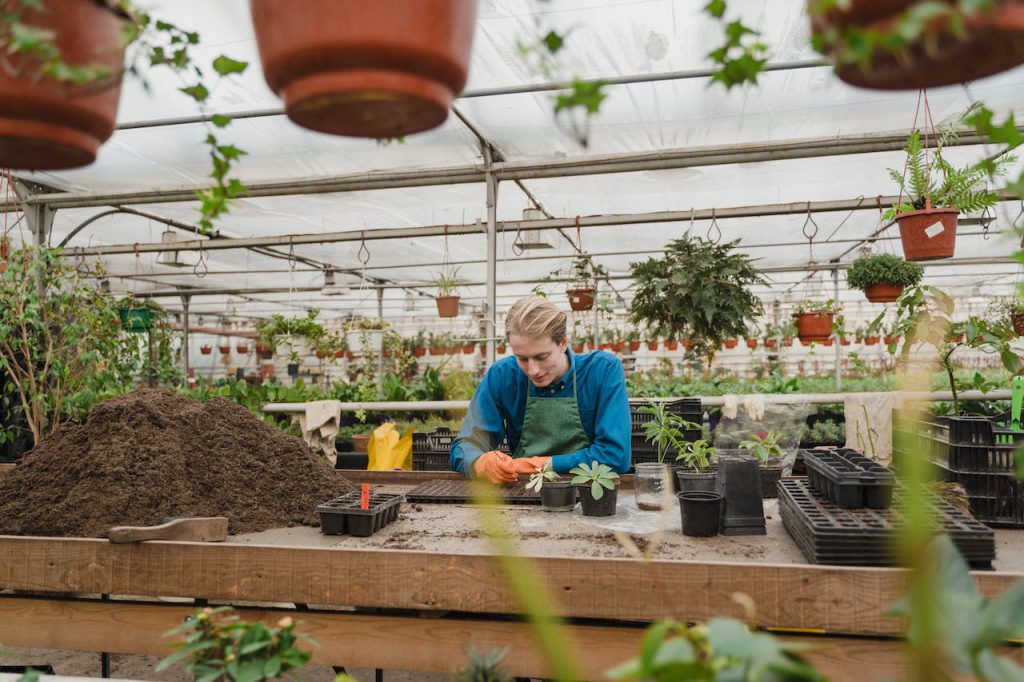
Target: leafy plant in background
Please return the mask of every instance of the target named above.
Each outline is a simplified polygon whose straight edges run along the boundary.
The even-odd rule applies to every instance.
[[[607,672],[608,676],[616,680],[649,682],[654,681],[695,680],[749,682],[768,682],[776,680],[822,682],[826,679],[800,656],[803,646],[783,643],[766,633],[753,632],[743,623],[734,619],[716,618],[704,624],[690,626],[671,620],[661,621],[649,627],[643,638],[638,656]]]
[[[306,317],[286,317],[280,314],[273,314],[270,320],[261,320],[255,323],[259,341],[268,345],[276,350],[281,343],[287,344],[289,348],[288,357],[291,362],[299,362],[300,356],[295,345],[297,341],[304,340],[310,348],[333,350],[340,347],[340,341],[316,320],[319,315],[319,309],[308,309]]]
[[[238,179],[229,177],[232,167],[246,152],[231,144],[224,144],[217,137],[219,131],[230,125],[232,118],[228,115],[208,113],[207,106],[211,91],[205,72],[192,58],[191,49],[199,45],[200,37],[197,32],[182,29],[171,23],[154,17],[129,0],[116,0],[110,4],[121,19],[123,39],[129,50],[127,71],[141,80],[144,87],[150,87],[141,74],[140,63],[148,67],[166,67],[175,73],[182,85],[177,89],[193,100],[208,121],[204,144],[208,147],[215,186],[195,193],[200,202],[200,231],[206,233],[213,229],[213,222],[228,210],[230,200],[245,192],[245,187]],[[46,0],[14,0],[0,8],[0,51],[9,56],[22,55],[34,64],[37,75],[65,85],[104,87],[122,75],[93,65],[77,65],[64,62],[53,33],[23,21],[26,10],[55,11]],[[220,54],[210,64],[220,78],[242,74],[249,64]]]
[[[180,348],[177,342],[177,334],[173,329],[166,309],[150,299],[138,299],[128,296],[121,299],[117,304],[119,310],[144,306],[150,313],[151,329],[145,334],[131,334],[123,335],[123,342],[128,348],[130,355],[136,359],[133,373],[146,378],[159,385],[171,386],[179,384],[183,377],[180,365]]]
[[[503,662],[509,651],[508,647],[490,650],[479,650],[475,647],[471,647],[467,653],[468,665],[456,672],[453,679],[457,682],[512,682],[513,678],[503,666]]]
[[[933,208],[956,208],[962,212],[977,211],[994,206],[999,200],[998,195],[985,189],[984,185],[987,179],[1005,175],[1007,168],[1016,161],[1015,157],[1004,154],[995,159],[973,163],[958,168],[949,163],[942,154],[944,147],[957,142],[959,126],[973,113],[977,106],[973,105],[954,122],[940,130],[935,141],[935,148],[929,152],[933,165],[930,169],[926,162],[926,154],[920,130],[913,130],[905,144],[906,162],[906,171],[888,168],[889,176],[901,189],[905,196],[904,201],[891,207],[883,215],[883,220],[893,220],[898,214],[924,209],[928,199]]]
[[[0,378],[3,394],[16,413],[23,416],[35,444],[40,442],[65,420],[82,418],[96,402],[131,389],[133,372],[144,366],[151,372],[155,367],[142,364],[138,339],[122,332],[117,303],[91,286],[93,279],[103,273],[100,268],[82,263],[77,266],[61,257],[60,251],[43,247],[30,247],[11,253],[0,276],[0,298],[5,303],[0,308]],[[0,430],[0,442],[17,435],[11,429]],[[157,358],[157,365],[169,360]]]
[[[662,336],[670,341],[686,337],[692,342],[694,352],[708,360],[708,368],[723,340],[740,336],[763,311],[762,302],[749,290],[752,286],[766,284],[766,280],[757,272],[748,256],[735,250],[740,241],[717,243],[687,234],[667,244],[663,257],[632,264],[632,276],[636,284],[629,318],[633,323],[646,326],[651,333]]]
[[[440,297],[452,296],[464,286],[464,282],[458,278],[458,273],[459,269],[458,267],[439,272],[433,281],[437,289],[437,296]]]
[[[739,448],[750,451],[763,465],[773,458],[780,458],[782,455],[782,449],[779,443],[780,434],[774,431],[770,431],[763,436],[756,433],[751,433],[748,438],[739,442]]]
[[[923,276],[924,268],[919,263],[907,261],[895,255],[885,253],[864,255],[860,256],[853,261],[847,271],[847,283],[851,288],[863,291],[873,285],[882,283],[894,286],[909,287],[917,285]]]
[[[259,682],[280,677],[285,672],[306,666],[313,654],[298,647],[301,640],[313,645],[313,641],[303,634],[294,632],[297,623],[286,615],[273,626],[268,626],[261,622],[245,622],[230,614],[232,607],[224,606],[216,608],[206,607],[198,610],[181,625],[168,632],[164,636],[184,635],[184,642],[173,644],[177,650],[159,663],[156,670],[161,672],[179,661],[187,660],[186,668],[198,682],[212,682],[216,680],[232,680],[236,682]]]
[[[595,501],[603,497],[605,489],[613,490],[620,476],[608,466],[595,460],[590,464],[582,463],[572,469],[568,472],[573,475],[572,484],[579,485],[590,483],[592,496]]]
[[[793,315],[814,313],[821,314],[835,314],[839,312],[839,308],[833,299],[825,299],[823,300],[810,300],[798,302],[793,309]]]

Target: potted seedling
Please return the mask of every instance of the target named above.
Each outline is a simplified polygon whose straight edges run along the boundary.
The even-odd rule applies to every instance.
[[[918,284],[923,276],[923,266],[891,254],[870,254],[861,256],[854,260],[847,272],[847,283],[851,288],[863,291],[869,302],[884,303],[895,302],[904,289]]]
[[[213,347],[208,344],[204,344],[200,346],[200,353],[203,355],[208,355],[212,354]]]
[[[773,498],[777,496],[777,484],[781,476],[782,468],[781,458],[783,453],[781,446],[778,442],[781,434],[774,431],[769,431],[765,434],[753,433],[746,439],[739,442],[738,447],[742,450],[747,450],[759,460],[761,471],[761,493],[763,498]]]
[[[715,491],[716,473],[712,467],[711,462],[717,455],[717,449],[711,446],[706,439],[702,438],[695,441],[683,443],[676,458],[677,466],[675,473],[680,492],[697,490],[706,491]]]
[[[575,508],[576,500],[576,487],[573,482],[562,479],[551,467],[551,463],[549,459],[542,468],[537,468],[536,472],[531,475],[525,489],[539,492],[543,511],[571,511]]]
[[[905,145],[906,161],[905,171],[889,168],[889,176],[900,186],[900,199],[883,216],[883,220],[895,220],[899,225],[904,254],[908,262],[953,257],[958,215],[962,212],[975,212],[990,208],[999,202],[998,195],[986,189],[986,183],[1005,174],[1009,164],[1015,163],[1016,158],[1011,155],[1002,155],[992,159],[985,158],[972,164],[957,168],[948,163],[943,155],[944,147],[957,143],[957,130],[974,111],[977,105],[973,105],[954,122],[940,130],[934,139],[936,147],[930,155],[923,145],[921,131],[913,130]],[[934,159],[934,167],[929,168],[929,158]]]
[[[833,321],[836,311],[836,307],[834,301],[830,299],[821,301],[808,301],[798,304],[795,309],[793,315],[795,319],[796,333],[802,342],[823,341],[831,336],[833,332]]]
[[[437,289],[436,303],[439,317],[447,318],[456,317],[459,313],[459,305],[460,297],[457,293],[464,283],[458,278],[458,267],[450,270],[439,273],[434,282]]]
[[[568,472],[574,476],[570,482],[578,487],[583,515],[592,516],[610,516],[615,514],[617,498],[617,487],[619,475],[608,466],[595,460],[588,464],[582,463]]]
[[[667,403],[660,401],[638,407],[638,412],[650,415],[652,420],[642,423],[645,440],[655,446],[657,454],[657,462],[644,462],[635,464],[634,488],[637,505],[642,510],[657,510],[661,508],[662,490],[665,480],[671,481],[665,461],[666,454],[670,451],[679,452],[685,443],[684,429],[696,427],[668,410]]]
[[[229,355],[231,351],[230,343],[226,345],[219,345],[218,348],[221,355]]]

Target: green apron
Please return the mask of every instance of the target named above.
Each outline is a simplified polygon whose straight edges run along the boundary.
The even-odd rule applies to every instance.
[[[576,393],[576,373],[573,369],[573,396],[556,398],[528,395],[520,440],[513,454],[513,458],[571,454],[592,444],[586,433],[581,420]]]

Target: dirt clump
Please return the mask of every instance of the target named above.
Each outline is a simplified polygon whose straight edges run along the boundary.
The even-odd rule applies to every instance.
[[[15,470],[0,480],[0,534],[104,537],[110,527],[120,525],[156,525],[171,516],[227,516],[231,533],[244,533],[297,524],[318,525],[317,505],[353,488],[300,440],[260,421],[246,409],[222,397],[201,402],[167,391],[142,389],[96,404],[84,424],[63,424],[39,446],[24,455]]]

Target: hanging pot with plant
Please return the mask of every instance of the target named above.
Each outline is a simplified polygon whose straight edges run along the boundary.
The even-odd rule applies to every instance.
[[[573,280],[567,288],[566,292],[572,311],[588,311],[592,309],[595,303],[596,287],[595,279],[597,275],[607,274],[603,267],[593,263],[591,255],[582,255],[573,259],[571,270],[573,274]]]
[[[298,7],[293,0],[251,0],[250,8],[264,74],[269,87],[283,99],[288,117],[299,126],[325,133],[382,139],[396,138],[434,128],[444,122],[453,101],[465,85],[476,17],[475,0],[433,0],[411,3],[406,0],[303,0]]]
[[[248,354],[249,348],[247,344],[236,344],[236,350],[238,353],[243,355]]]
[[[152,330],[154,326],[153,311],[146,303],[142,303],[132,300],[125,305],[124,301],[118,311],[121,327],[126,331],[134,333],[143,333]]]
[[[255,343],[255,351],[259,359],[267,360],[273,358],[273,348],[271,345],[263,343]]]
[[[0,31],[4,54],[4,66],[0,72],[0,158],[4,167],[43,170],[74,168],[90,164],[95,160],[99,146],[113,134],[119,99],[125,51],[123,37],[131,20],[116,4],[91,0],[50,0],[45,7],[22,1],[4,4],[4,29]],[[45,43],[39,35],[51,35],[55,56],[51,57],[38,45],[19,45],[31,36],[38,43]],[[69,77],[57,78],[53,73],[65,73],[73,70],[85,71],[87,83],[77,84]],[[5,35],[17,23],[23,32]]]
[[[746,338],[746,346],[752,350],[757,348],[758,342],[757,338]]]
[[[1015,157],[1004,155],[992,160],[985,159],[959,168],[952,166],[943,156],[944,148],[957,142],[957,130],[977,109],[977,104],[970,106],[956,121],[936,131],[930,131],[936,142],[932,155],[922,140],[921,130],[913,130],[905,145],[906,163],[903,173],[890,168],[889,175],[900,186],[898,201],[882,215],[883,220],[898,222],[905,259],[909,262],[953,257],[955,250],[957,219],[960,212],[976,212],[991,208],[999,201],[998,195],[985,189],[986,182],[1004,175]],[[931,122],[926,93],[924,99],[926,121]]]
[[[807,301],[797,306],[793,314],[798,337],[802,342],[823,341],[832,335],[835,310],[835,302],[831,300],[821,301]]]
[[[208,355],[212,354],[213,347],[209,345],[205,344],[200,347],[200,353],[203,355]]]
[[[458,316],[460,296],[455,293],[462,287],[463,283],[458,277],[458,268],[442,270],[437,276],[434,282],[437,288],[437,295],[435,299],[439,317],[449,318]]]
[[[231,351],[231,346],[229,345],[219,345],[218,347],[220,354],[225,355],[229,355]]]
[[[886,90],[910,90],[969,82],[1009,69],[1024,62],[1024,5],[1017,0],[997,2],[929,2],[921,0],[851,0],[836,2],[816,0],[808,3],[815,49],[836,62],[836,74],[842,80],[854,86]]]
[[[566,292],[571,310],[576,311],[588,311],[592,309],[594,304],[596,289],[593,287],[585,288],[568,288]]]
[[[732,349],[737,347],[739,341],[735,337],[730,339],[726,339],[723,344],[726,349]]]
[[[923,276],[924,267],[914,262],[910,262],[891,254],[867,254],[859,257],[852,262],[847,272],[847,283],[851,288],[863,291],[869,301],[885,303],[895,302],[904,289],[918,284]]]

